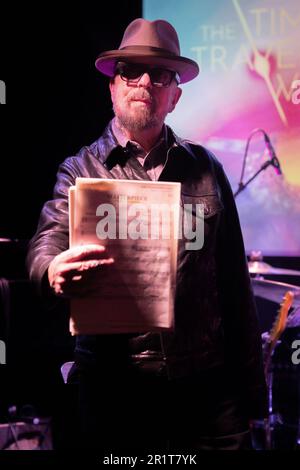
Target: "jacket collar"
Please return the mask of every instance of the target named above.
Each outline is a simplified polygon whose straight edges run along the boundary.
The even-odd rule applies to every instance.
[[[214,177],[214,167],[216,163],[215,157],[206,149],[200,145],[181,138],[176,135],[170,127],[166,126],[168,134],[168,139],[169,149],[167,155],[167,160],[163,170],[159,177],[159,181],[170,181],[182,183],[182,192],[189,194],[200,195],[198,194],[213,195],[218,194],[218,186]],[[131,156],[127,148],[119,145],[112,131],[110,122],[96,143],[98,151],[97,156],[106,169],[110,171],[117,165],[124,167]],[[144,179],[147,179],[147,173],[143,172]],[[142,174],[139,174],[140,179]]]
[[[112,130],[112,121],[110,121],[103,133],[101,137],[98,139],[97,144],[99,159],[106,166],[112,164],[111,160],[115,160],[116,156],[124,156],[121,158],[128,158],[128,155],[126,155],[126,148],[122,147],[118,142]],[[191,150],[190,143],[186,140],[182,139],[176,135],[170,127],[166,125],[167,137],[168,144],[170,152],[176,151],[176,153],[184,153],[186,158],[187,155],[193,159],[196,159]]]

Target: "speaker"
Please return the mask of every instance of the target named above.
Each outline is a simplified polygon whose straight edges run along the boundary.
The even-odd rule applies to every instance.
[[[35,418],[30,422],[22,422],[24,421],[0,424],[0,450],[53,450],[51,430],[51,420],[47,418]]]

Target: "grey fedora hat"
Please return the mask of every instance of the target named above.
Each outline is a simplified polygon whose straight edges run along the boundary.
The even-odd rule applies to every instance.
[[[102,52],[98,57],[95,63],[97,69],[104,74],[110,77],[114,77],[116,63],[119,61],[125,61],[150,65],[154,65],[172,70],[178,73],[180,77],[180,83],[185,83],[195,78],[199,72],[198,64],[194,61],[180,55],[180,47],[178,37],[175,29],[170,23],[164,20],[160,20],[150,21],[142,18],[138,18],[131,22],[125,30],[119,49]]]

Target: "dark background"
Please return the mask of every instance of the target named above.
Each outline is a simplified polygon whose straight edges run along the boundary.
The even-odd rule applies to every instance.
[[[0,35],[0,79],[6,81],[7,105],[0,108],[1,175],[0,192],[0,278],[4,279],[7,288],[0,288],[0,339],[5,339],[7,344],[7,366],[0,365],[0,423],[8,420],[8,406],[17,405],[17,415],[25,404],[32,404],[37,414],[54,417],[54,440],[58,447],[68,445],[65,441],[65,435],[71,436],[74,419],[72,404],[75,399],[70,388],[62,383],[60,367],[63,362],[72,359],[73,341],[68,332],[68,318],[62,309],[48,310],[29,283],[24,261],[28,242],[35,230],[43,203],[51,197],[58,165],[67,157],[78,152],[83,145],[89,145],[99,137],[112,114],[107,78],[103,76],[95,69],[94,62],[100,51],[118,48],[125,28],[132,19],[142,16],[141,1],[130,0],[125,2],[108,2],[104,5],[81,2],[81,6],[59,7],[53,4],[16,6],[2,15]],[[278,308],[276,304],[266,301],[258,300],[260,315],[264,317],[264,326],[270,326]],[[275,266],[300,269],[299,258],[278,258],[264,259]],[[283,278],[272,277],[277,281],[297,283],[300,279],[296,277]]]
[[[108,87],[109,79],[101,75],[94,66],[98,54],[105,50],[118,48],[125,28],[134,18],[142,16],[141,1],[130,0],[125,2],[80,2],[80,7],[73,4],[62,7],[52,3],[15,5],[1,9],[0,50],[0,79],[6,82],[6,105],[0,107],[1,142],[0,185],[0,279],[4,280],[0,288],[0,339],[6,340],[7,352],[7,365],[0,365],[0,423],[8,420],[8,407],[16,405],[16,418],[24,413],[24,405],[32,405],[37,415],[53,417],[54,441],[56,446],[65,447],[74,437],[71,432],[75,418],[73,414],[75,397],[72,387],[64,386],[60,373],[60,366],[67,360],[72,359],[73,341],[68,332],[68,318],[63,308],[47,309],[28,281],[25,263],[27,245],[36,228],[40,211],[44,202],[51,197],[58,165],[67,157],[78,152],[82,146],[90,144],[98,138],[112,115],[111,104]]]
[[[32,236],[43,201],[51,196],[57,167],[66,157],[78,152],[83,145],[88,145],[98,138],[107,122],[112,115],[108,86],[108,79],[98,72],[94,65],[97,55],[104,50],[113,49],[119,46],[125,28],[132,19],[141,15],[141,1],[120,2],[117,6],[108,2],[103,6],[82,2],[80,7],[73,5],[65,12],[49,3],[43,3],[43,7],[35,6],[18,7],[16,12],[9,11],[2,19],[2,23],[7,19],[9,28],[1,30],[1,50],[0,79],[6,81],[7,95],[7,105],[1,107],[1,190],[6,189],[1,199],[2,216],[0,222],[0,237],[26,239]],[[14,193],[16,198],[12,200]]]

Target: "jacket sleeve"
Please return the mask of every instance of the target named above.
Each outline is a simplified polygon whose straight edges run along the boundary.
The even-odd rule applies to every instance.
[[[27,256],[27,266],[30,278],[37,286],[40,290],[47,285],[46,276],[49,265],[54,257],[69,247],[69,226],[68,203],[68,193],[69,187],[75,184],[75,179],[78,175],[76,171],[73,157],[71,157],[60,165],[57,175],[57,179],[53,194],[53,199],[45,203],[41,212],[37,230],[29,244]]]
[[[217,165],[217,177],[221,191],[224,208],[222,212],[218,233],[217,251],[218,275],[219,290],[224,314],[223,318],[224,326],[225,348],[227,359],[235,368],[238,374],[238,381],[243,389],[247,408],[252,419],[266,417],[268,412],[266,383],[264,374],[262,354],[262,343],[257,313],[248,267],[237,209],[230,185],[221,165]]]

